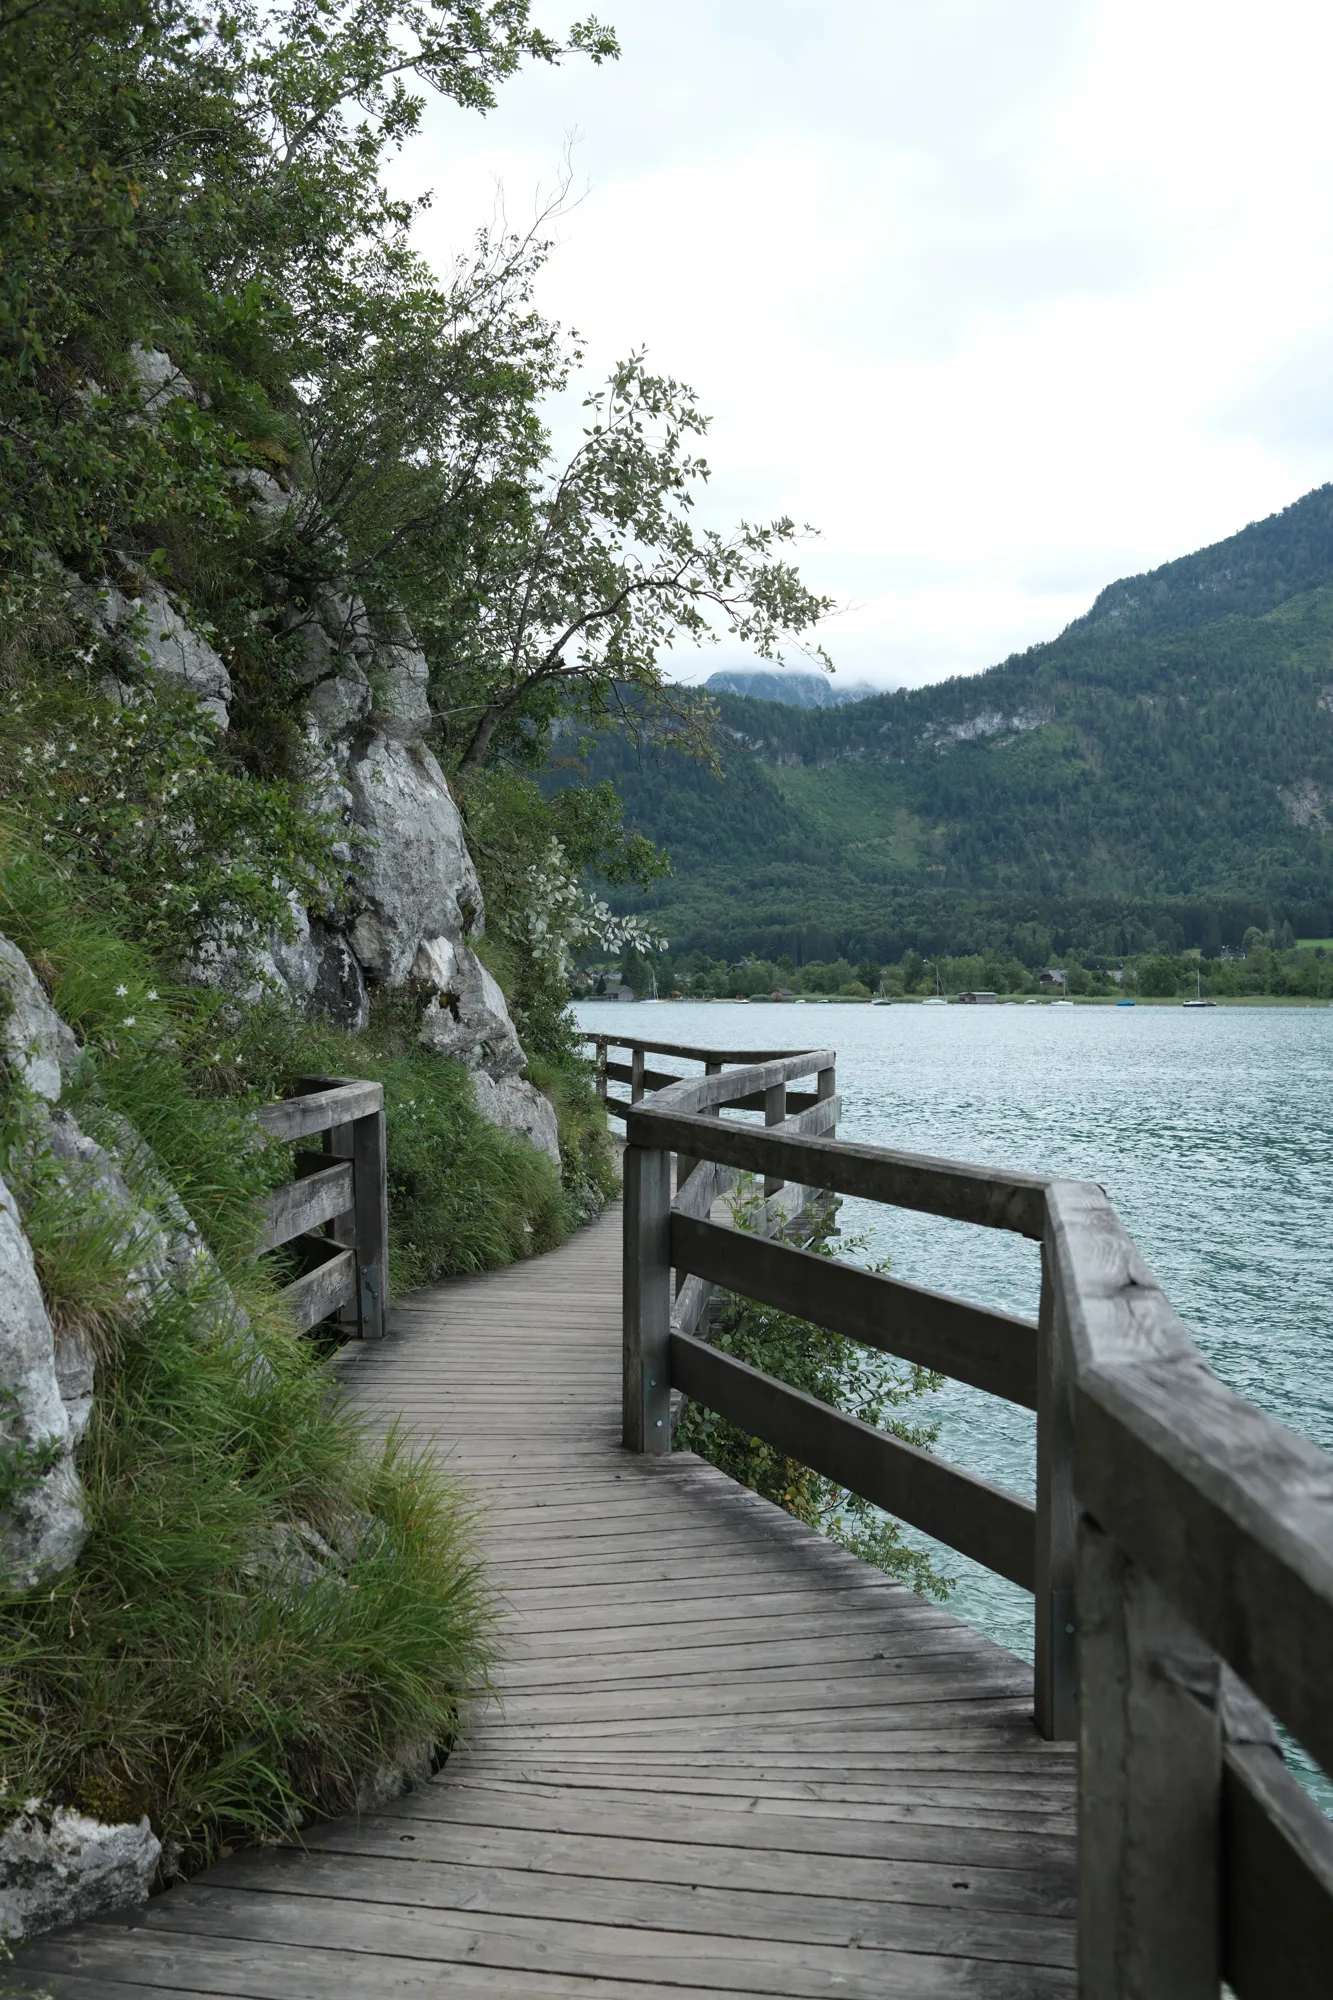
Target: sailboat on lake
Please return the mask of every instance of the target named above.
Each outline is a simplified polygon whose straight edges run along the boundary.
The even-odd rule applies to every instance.
[[[1209,1008],[1216,1007],[1217,1002],[1210,998],[1206,998],[1202,995],[1201,968],[1197,968],[1196,973],[1196,997],[1192,999],[1187,999],[1181,1004],[1186,1008]]]

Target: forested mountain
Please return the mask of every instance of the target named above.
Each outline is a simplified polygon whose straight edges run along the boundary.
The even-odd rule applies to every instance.
[[[1333,922],[1333,490],[1328,485],[1219,545],[1111,587],[1059,637],[981,674],[818,712],[719,694],[721,777],[679,753],[601,740],[593,758],[598,774],[614,776],[632,824],[668,850],[675,872],[652,892],[653,915],[679,951],[894,958],[907,948],[958,951],[1004,947],[1034,958],[1050,947],[1110,952],[1238,944],[1246,929],[1289,922],[1298,934],[1327,936]]]
[[[877,692],[869,682],[841,683],[818,671],[804,673],[742,668],[714,672],[703,685],[708,694],[726,693],[808,709],[824,709],[862,700]]]

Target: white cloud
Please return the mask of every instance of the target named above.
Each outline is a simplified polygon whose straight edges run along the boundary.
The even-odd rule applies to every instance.
[[[441,105],[401,165],[401,185],[438,190],[421,244],[440,263],[490,211],[497,178],[515,217],[553,172],[571,128],[589,197],[567,217],[541,292],[544,308],[582,330],[596,368],[645,343],[657,365],[692,382],[713,414],[711,514],[720,521],[788,512],[821,525],[806,572],[850,606],[827,633],[841,672],[893,683],[979,668],[1058,629],[1108,581],[1228,534],[1333,474],[1332,125],[1324,104],[1333,55],[1333,9],[1306,0],[1048,0],[838,0],[836,5],[629,1],[610,9],[626,51],[619,65],[534,70],[513,82],[485,122]]]

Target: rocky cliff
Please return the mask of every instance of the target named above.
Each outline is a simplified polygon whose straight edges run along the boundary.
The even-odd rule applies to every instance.
[[[473,1074],[477,1108],[488,1121],[526,1140],[559,1165],[556,1113],[527,1078],[527,1065],[502,992],[473,949],[486,930],[483,896],[449,784],[426,740],[431,724],[427,661],[400,620],[392,638],[377,630],[357,597],[324,587],[288,626],[310,773],[309,809],[344,822],[351,897],[340,906],[309,910],[293,902],[290,938],[275,936],[242,953],[213,949],[197,967],[198,975],[251,996],[274,990],[299,1010],[320,1013],[353,1031],[366,1025],[369,989],[412,987],[420,1002],[422,1045],[462,1061]],[[104,693],[130,701],[144,681],[191,693],[221,730],[227,727],[233,692],[228,667],[159,581],[125,563],[119,582],[96,590],[71,582],[71,602],[124,665],[104,681]],[[240,477],[260,538],[285,511],[305,504],[299,493],[254,467]],[[136,361],[146,401],[192,393],[165,352],[138,350]]]

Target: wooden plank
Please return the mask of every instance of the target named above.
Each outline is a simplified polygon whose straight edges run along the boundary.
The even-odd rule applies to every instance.
[[[691,1334],[695,1333],[709,1305],[714,1289],[712,1283],[693,1274],[684,1277],[679,1289],[672,1309],[671,1324],[673,1330]]]
[[[294,1141],[327,1130],[332,1124],[346,1122],[382,1108],[383,1093],[381,1084],[360,1080],[338,1080],[323,1088],[258,1108],[254,1114],[256,1122],[270,1137],[282,1141]]]
[[[1077,1509],[1073,1487],[1072,1363],[1067,1325],[1059,1307],[1051,1275],[1052,1255],[1044,1242],[1038,1329],[1037,1399],[1036,1562],[1034,1653],[1034,1715],[1039,1731],[1047,1741],[1072,1741],[1077,1737],[1076,1584]]]
[[[1241,2000],[1326,2000],[1333,1982],[1333,1826],[1283,1765],[1280,1753],[1266,1745],[1227,1745],[1223,1761],[1223,1856],[1224,1976]]]
[[[264,1219],[258,1244],[261,1251],[276,1247],[317,1228],[351,1207],[353,1198],[353,1171],[350,1162],[335,1165],[282,1185],[270,1193],[264,1204]]]
[[[691,1336],[672,1333],[670,1347],[673,1385],[775,1448],[1031,1591],[1034,1581],[1034,1510],[1032,1505],[844,1413],[835,1410]]]
[[[358,1290],[356,1300],[359,1330],[363,1339],[378,1339],[384,1336],[389,1305],[388,1265],[387,1147],[383,1104],[357,1117],[352,1128],[352,1155],[354,1171],[355,1239]]]
[[[1078,1554],[1080,1739],[1078,1951],[1081,2000],[1216,2000],[1221,1974],[1219,1819],[1221,1791],[1220,1666],[1216,1656],[1194,1634],[1162,1594],[1100,1528],[1085,1519],[1080,1525]]]
[[[671,1220],[671,1262],[731,1290],[825,1326],[878,1349],[954,1377],[1032,1409],[1037,1404],[1037,1328],[1032,1323],[825,1257],[676,1211]]]
[[[623,1037],[599,1032],[595,1035],[586,1035],[583,1039],[603,1044],[608,1048],[640,1050],[647,1054],[662,1054],[721,1066],[746,1067],[786,1058],[819,1054],[831,1063],[834,1059],[833,1051],[795,1050],[740,1050],[712,1049],[635,1037]]]
[[[628,1451],[667,1454],[670,1450],[670,1377],[668,1348],[671,1307],[669,1240],[670,1202],[670,1156],[664,1151],[628,1148],[624,1160],[623,1375],[623,1442]]]
[[[802,1855],[798,1874],[784,1852],[738,1846],[723,1849],[688,1840],[687,1816],[661,1812],[658,1838],[623,1839],[611,1834],[550,1832],[537,1855],[526,1832],[471,1823],[415,1821],[414,1862],[481,1865],[685,1888],[688,1892],[709,1881],[735,1891],[832,1899],[850,1906],[837,1913],[871,1925],[897,1903],[956,1908],[956,1866],[950,1862]],[[1067,1917],[1072,1903],[1072,1869],[977,1867],[969,1881],[968,1908],[1030,1918]],[[402,1819],[376,1816],[317,1831],[310,1842],[319,1853],[402,1858]],[[802,1909],[804,1935],[814,1935],[819,1911]],[[251,1879],[262,1885],[262,1863],[251,1863]],[[749,1913],[742,1907],[733,1912],[743,1920]]]
[[[1100,1189],[1066,1181],[1050,1187],[1053,1280],[1068,1326],[1074,1381],[1074,1481],[1080,1505],[1134,1558],[1193,1626],[1326,1769],[1333,1769],[1333,1705],[1328,1696],[1328,1662],[1333,1659],[1333,1458],[1227,1389],[1210,1370]]]
[[[699,1115],[672,1110],[659,1096],[634,1107],[628,1121],[629,1142],[706,1155],[729,1165],[843,1193],[1042,1239],[1045,1219],[1044,1177],[897,1152],[838,1139],[814,1138],[796,1139],[731,1122],[705,1123]]]
[[[84,1929],[77,1944],[42,1941],[24,1953],[25,1964],[58,1972],[61,1986],[51,1987],[44,1976],[34,2000],[65,2000],[65,1966],[75,1961],[88,1976],[70,1981],[70,2000],[142,2000],[145,1992],[176,2000],[331,2000],[440,2000],[444,1988],[450,2000],[514,2000],[518,1992],[537,1994],[543,2000],[675,2000],[718,2000],[723,1991],[712,1979],[703,1985],[672,1979],[665,1985],[649,1979],[598,1976],[595,1988],[581,1975],[570,1976],[537,1961],[522,1976],[521,1986],[509,1966],[477,1964],[472,1958],[414,1960],[399,1953],[339,1945],[327,1948],[293,1943],[125,1928],[106,1923]],[[125,1983],[109,1984],[104,1968],[113,1964],[128,1975]],[[447,1981],[441,1976],[441,1962],[448,1963]]]
[[[716,1200],[734,1184],[736,1177],[732,1170],[718,1166],[711,1161],[701,1159],[682,1187],[678,1187],[673,1197],[673,1214],[707,1217]]]
[[[285,1287],[279,1295],[280,1302],[292,1321],[296,1331],[301,1332],[329,1317],[342,1305],[354,1299],[356,1284],[356,1263],[354,1251],[344,1249],[337,1251],[314,1269]]]
[[[1068,1928],[1037,1911],[998,1907],[978,1896],[968,1916],[950,1907],[945,1915],[925,1898],[898,1900],[823,1889],[812,1894],[789,1880],[775,1861],[750,1885],[626,1877],[606,1873],[574,1850],[565,1852],[562,1866],[532,1865],[527,1842],[500,1843],[501,1860],[481,1849],[484,1869],[461,1853],[413,1857],[415,1865],[405,1868],[401,1849],[360,1840],[327,1852],[240,1855],[217,1871],[214,1880],[304,1896],[353,1896],[369,1904],[425,1910],[462,1911],[560,1921],[580,1916],[592,1922],[674,1931],[699,1939],[753,1940],[757,1943],[908,1950],[1041,1965],[1069,1964]]]

